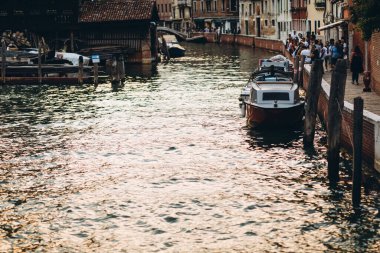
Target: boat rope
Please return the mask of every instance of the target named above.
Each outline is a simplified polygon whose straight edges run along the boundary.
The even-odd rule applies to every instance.
[[[338,105],[339,111],[341,115],[342,119],[342,125],[345,130],[346,134],[348,135],[350,143],[353,149],[354,145],[353,144],[352,133],[349,128],[348,124],[345,122],[343,113],[342,108],[337,98],[335,98]]]

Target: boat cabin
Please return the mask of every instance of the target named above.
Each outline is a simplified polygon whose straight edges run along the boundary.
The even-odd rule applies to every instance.
[[[286,76],[280,75],[272,75],[263,73],[262,75],[257,75],[252,82],[252,87],[250,91],[250,95],[249,102],[256,103],[262,105],[267,105],[276,106],[288,104],[295,104],[300,101],[298,85],[293,83],[292,78]]]

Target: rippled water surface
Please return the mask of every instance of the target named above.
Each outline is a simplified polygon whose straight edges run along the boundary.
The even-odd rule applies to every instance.
[[[351,180],[348,172],[342,172],[342,183],[335,189],[330,189],[326,178],[325,133],[317,130],[315,153],[305,152],[302,147],[302,130],[273,131],[255,131],[247,129],[238,107],[238,95],[259,58],[270,56],[271,53],[246,47],[186,44],[187,56],[154,66],[128,67],[128,77],[123,88],[113,91],[109,83],[100,85],[96,90],[90,86],[2,86],[0,92],[0,252],[336,252],[380,252],[379,211],[380,201],[374,191],[363,197],[362,214],[353,215],[350,198]]]

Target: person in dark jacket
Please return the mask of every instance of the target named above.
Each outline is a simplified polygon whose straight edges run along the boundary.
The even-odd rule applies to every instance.
[[[357,45],[354,49],[354,51],[352,54],[351,60],[350,69],[352,73],[352,84],[354,84],[356,82],[357,85],[359,85],[358,78],[359,80],[359,73],[362,73],[363,71],[363,60],[361,51],[359,47]]]

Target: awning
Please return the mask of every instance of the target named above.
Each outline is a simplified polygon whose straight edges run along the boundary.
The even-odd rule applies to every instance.
[[[322,26],[318,28],[318,32],[325,30],[326,30],[342,25],[344,23],[348,23],[344,20],[340,20],[342,21],[338,21],[333,23],[327,24],[329,25]]]

